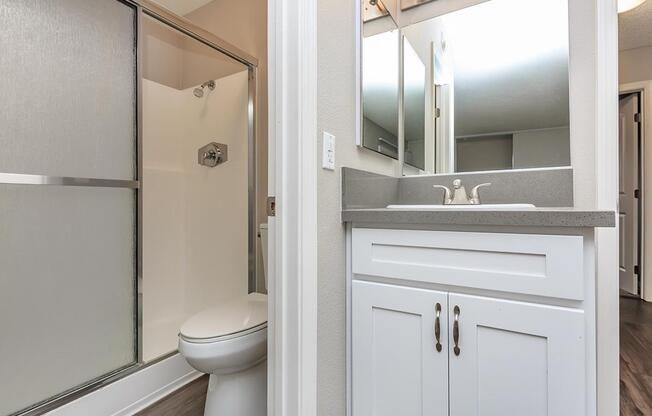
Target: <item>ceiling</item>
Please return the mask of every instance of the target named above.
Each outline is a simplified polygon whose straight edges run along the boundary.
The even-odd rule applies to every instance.
[[[645,2],[640,6],[632,10],[619,15],[619,50],[624,50],[637,48],[647,46],[652,46],[652,0]]]
[[[164,7],[178,15],[183,16],[209,3],[214,0],[154,0],[154,2],[159,4]]]

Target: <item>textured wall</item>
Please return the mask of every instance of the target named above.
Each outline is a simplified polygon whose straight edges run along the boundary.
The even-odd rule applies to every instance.
[[[628,83],[648,80],[652,80],[652,47],[643,47],[621,51],[619,54],[619,83],[623,84]]]
[[[334,172],[319,169],[318,178],[318,229],[319,233],[318,250],[319,263],[318,304],[318,415],[342,416],[345,412],[345,310],[345,229],[340,220],[340,166],[350,166],[391,175],[395,173],[396,162],[373,152],[358,149],[355,144],[355,67],[354,2],[342,0],[318,2],[318,148],[321,152],[322,131],[328,131],[336,136],[336,158],[337,168]],[[317,154],[319,165],[321,167],[321,154]]]

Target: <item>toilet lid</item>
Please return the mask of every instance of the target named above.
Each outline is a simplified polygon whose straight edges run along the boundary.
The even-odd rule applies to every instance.
[[[233,334],[245,331],[267,323],[267,295],[256,293],[251,293],[247,295],[221,304],[203,311],[191,317],[181,326],[180,335],[186,338],[199,339],[203,339],[214,338]]]

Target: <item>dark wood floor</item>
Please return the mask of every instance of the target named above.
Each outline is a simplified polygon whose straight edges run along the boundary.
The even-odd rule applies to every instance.
[[[620,318],[620,362],[621,416],[647,416],[652,415],[652,304],[636,299],[621,297]]]
[[[620,383],[621,393],[621,416],[652,416],[652,303],[647,303],[636,299],[621,297],[620,324],[620,363],[621,379]],[[208,376],[203,376],[146,409],[137,414],[137,416],[202,416],[203,412],[208,381]]]
[[[203,416],[206,395],[208,384],[208,376],[204,375],[147,408],[136,414],[136,416]]]

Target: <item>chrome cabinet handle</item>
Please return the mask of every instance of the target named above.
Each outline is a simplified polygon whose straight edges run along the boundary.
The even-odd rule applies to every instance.
[[[435,332],[436,348],[437,352],[441,352],[442,350],[442,345],[440,341],[441,333],[440,317],[441,313],[441,307],[440,303],[437,303],[435,309],[435,329],[434,327]]]
[[[455,356],[459,356],[461,351],[459,347],[459,320],[460,310],[459,306],[456,305],[454,308],[454,325],[453,329],[454,351],[453,349]]]

